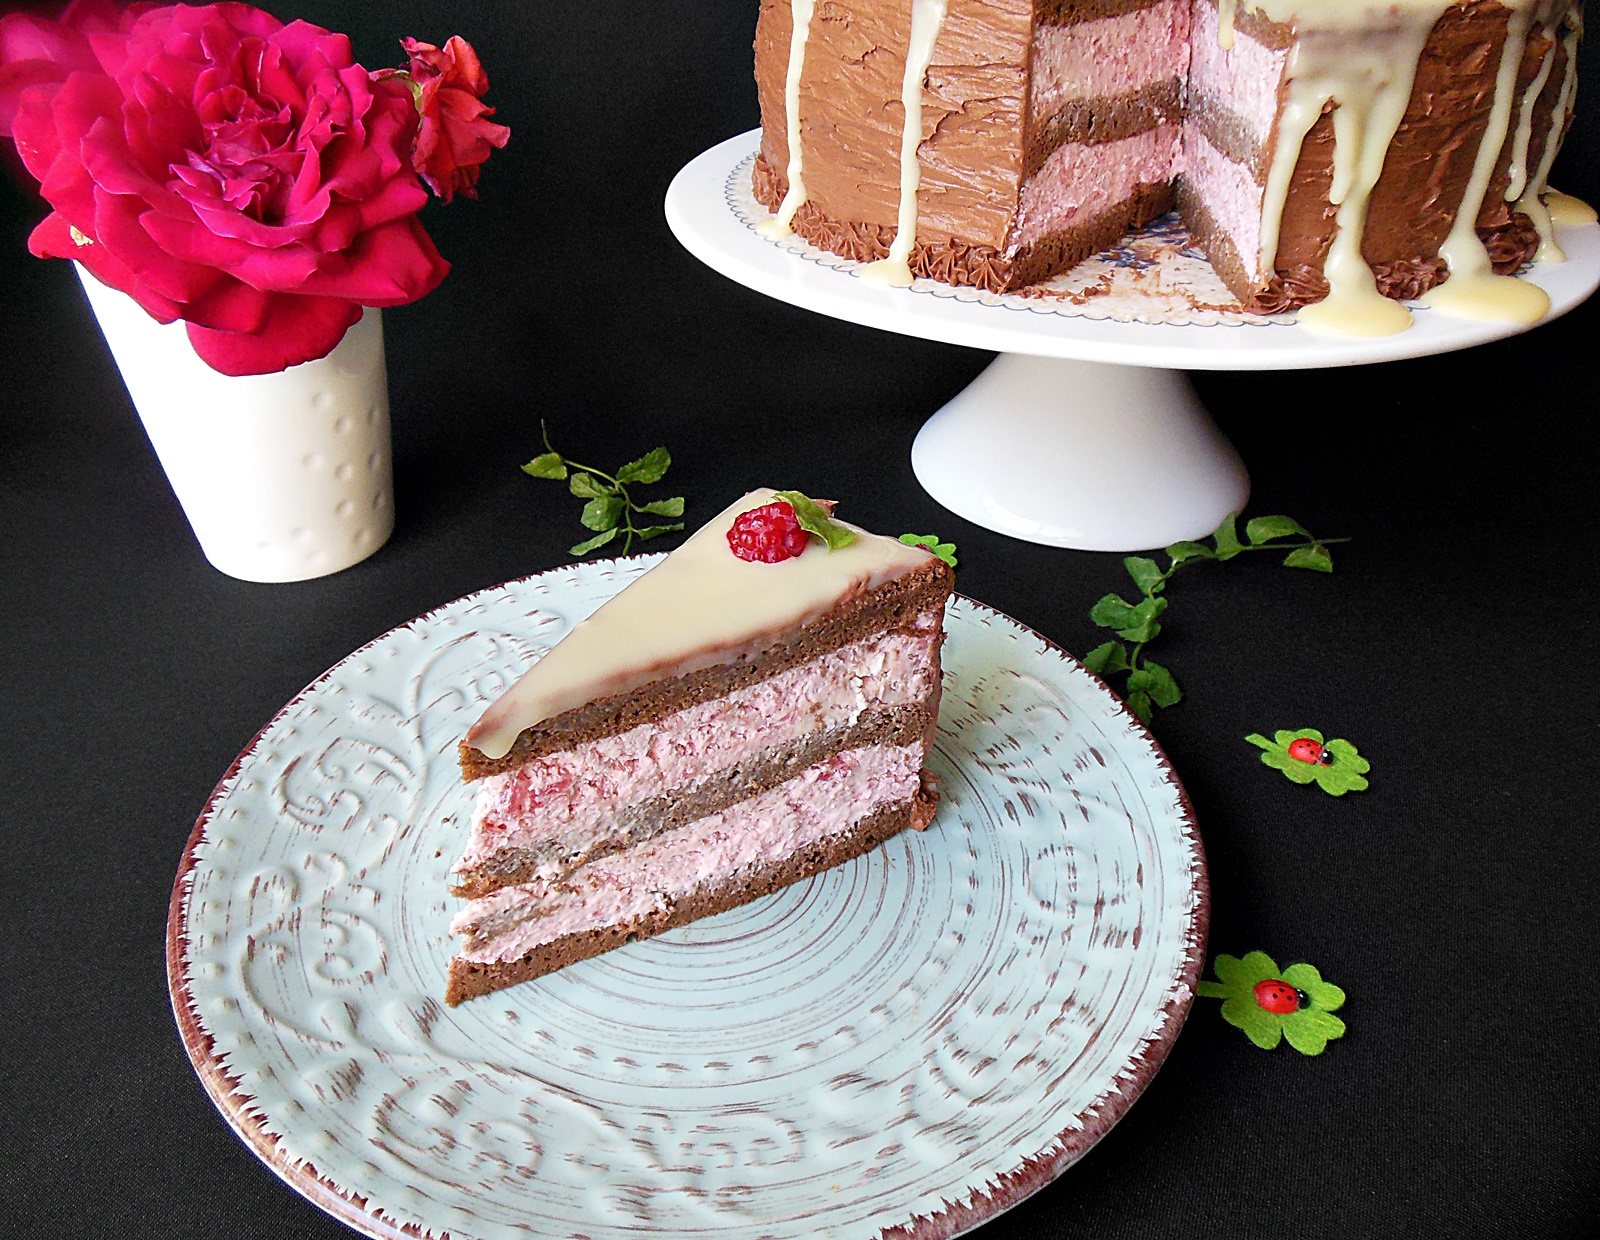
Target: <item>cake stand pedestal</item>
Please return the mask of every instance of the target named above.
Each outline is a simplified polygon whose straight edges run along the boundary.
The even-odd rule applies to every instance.
[[[995,362],[927,421],[912,447],[912,467],[923,487],[944,507],[984,527],[1035,543],[1089,550],[1138,551],[1205,536],[1248,499],[1249,482],[1241,461],[1198,400],[1184,370],[1272,370],[1347,366],[1439,354],[1518,334],[1533,325],[1458,318],[1414,305],[1411,329],[1390,337],[1350,338],[1319,334],[1286,315],[1266,317],[1240,314],[1180,232],[1152,227],[1149,242],[1132,242],[1094,266],[1098,292],[1083,294],[1084,268],[1050,285],[1065,292],[996,295],[919,280],[909,289],[887,288],[860,280],[857,265],[792,238],[775,243],[755,231],[768,214],[750,193],[749,173],[760,138],[758,129],[728,140],[692,160],[670,184],[665,205],[669,227],[692,255],[727,277],[783,302],[864,326],[1000,353]],[[1551,295],[1551,319],[1577,306],[1600,285],[1600,224],[1557,228],[1566,263],[1535,266],[1525,277]]]

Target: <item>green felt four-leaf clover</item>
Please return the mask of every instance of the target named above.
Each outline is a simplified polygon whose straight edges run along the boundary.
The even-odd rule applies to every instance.
[[[1312,727],[1297,730],[1278,730],[1271,741],[1259,734],[1252,733],[1244,739],[1265,751],[1260,757],[1263,763],[1280,771],[1293,782],[1304,785],[1314,782],[1331,796],[1341,796],[1350,791],[1362,791],[1370,787],[1365,776],[1372,764],[1361,756],[1354,745],[1343,739],[1325,741],[1322,733]],[[1296,742],[1314,742],[1313,752],[1325,753],[1325,761],[1309,760],[1294,753]]]
[[[1303,1055],[1321,1055],[1328,1042],[1345,1034],[1345,1023],[1331,1013],[1342,1006],[1346,997],[1342,989],[1323,980],[1315,966],[1299,962],[1280,972],[1275,962],[1263,952],[1254,951],[1241,958],[1219,953],[1212,965],[1219,981],[1201,981],[1196,990],[1201,997],[1222,998],[1221,1015],[1228,1023],[1244,1031],[1253,1043],[1263,1049],[1274,1049],[1283,1039]],[[1281,983],[1297,992],[1292,1010],[1275,1011],[1263,1006],[1263,998],[1274,1005],[1283,991],[1270,983]]]

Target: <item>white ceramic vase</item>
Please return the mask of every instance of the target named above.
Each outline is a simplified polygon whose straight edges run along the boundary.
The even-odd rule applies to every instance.
[[[182,322],[160,325],[125,294],[104,285],[78,265],[80,279],[149,438],[208,561],[225,574],[252,582],[291,582],[331,574],[361,561],[382,546],[394,528],[391,438],[381,312],[370,308],[329,356],[269,375],[234,377],[215,372],[194,353]]]

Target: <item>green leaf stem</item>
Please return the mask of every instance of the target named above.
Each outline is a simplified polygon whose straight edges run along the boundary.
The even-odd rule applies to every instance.
[[[1331,573],[1333,566],[1328,546],[1346,539],[1316,540],[1301,524],[1284,515],[1259,516],[1246,522],[1243,542],[1238,535],[1237,514],[1229,514],[1210,537],[1210,544],[1186,539],[1166,547],[1168,565],[1164,570],[1155,558],[1128,555],[1122,562],[1140,596],[1136,603],[1114,593],[1103,596],[1088,613],[1095,625],[1111,630],[1122,641],[1109,641],[1089,652],[1083,661],[1088,671],[1105,678],[1126,674],[1124,696],[1129,709],[1146,724],[1154,712],[1180,703],[1184,694],[1168,669],[1143,657],[1146,646],[1163,631],[1160,620],[1170,604],[1164,593],[1173,575],[1183,566],[1210,561],[1227,561],[1247,552],[1267,550],[1285,554],[1284,566]]]
[[[620,467],[614,475],[567,459],[551,447],[547,427],[540,423],[545,451],[520,467],[532,477],[568,482],[570,494],[586,501],[579,518],[585,528],[597,532],[594,536],[569,548],[569,555],[583,557],[611,543],[620,535],[623,539],[621,554],[627,554],[635,541],[644,541],[686,528],[682,522],[640,525],[634,520],[638,516],[677,518],[684,514],[683,497],[638,503],[629,491],[630,485],[649,485],[660,481],[671,465],[671,455],[662,446]]]

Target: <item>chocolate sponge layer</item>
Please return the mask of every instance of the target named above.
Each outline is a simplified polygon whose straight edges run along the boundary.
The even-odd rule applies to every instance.
[[[861,855],[908,827],[925,828],[934,813],[934,797],[923,791],[909,800],[881,808],[848,829],[789,857],[729,875],[651,913],[624,922],[602,926],[554,940],[516,961],[479,964],[456,958],[450,962],[445,1001],[451,1006],[497,990],[551,973],[567,965],[707,916],[740,906]]]

